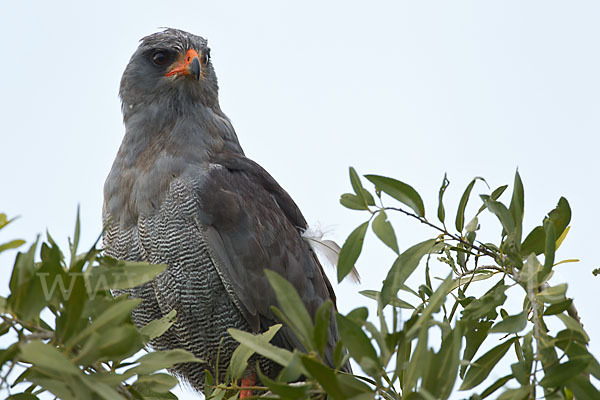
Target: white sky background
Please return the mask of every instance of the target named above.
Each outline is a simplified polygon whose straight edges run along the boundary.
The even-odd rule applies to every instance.
[[[590,271],[600,266],[596,258],[600,171],[598,158],[600,118],[600,54],[598,50],[600,7],[598,2],[529,1],[379,2],[252,2],[153,1],[133,2],[1,2],[0,25],[3,59],[0,65],[0,211],[22,217],[2,232],[0,243],[19,236],[31,241],[47,229],[64,244],[72,232],[76,207],[80,203],[83,226],[83,249],[91,244],[101,230],[102,187],[124,133],[117,94],[121,74],[140,38],[168,25],[207,37],[219,80],[221,107],[232,121],[247,155],[264,166],[293,197],[310,223],[325,226],[339,243],[367,216],[340,207],[339,194],[349,191],[348,166],[352,165],[362,174],[372,173],[393,176],[414,186],[424,198],[428,219],[436,221],[437,193],[445,171],[452,182],[446,194],[447,219],[452,227],[459,197],[473,176],[484,176],[493,188],[511,183],[517,166],[525,183],[525,233],[529,232],[564,195],[573,209],[571,231],[556,259],[581,258],[581,263],[560,265],[551,283],[567,282],[591,339],[591,352],[600,357],[600,325],[596,295],[600,282]],[[358,266],[364,280],[360,288],[346,283],[337,288],[339,308],[345,312],[365,302],[357,291],[378,288],[394,257],[370,235]],[[406,218],[393,218],[401,250],[437,234]],[[0,294],[7,294],[8,272],[15,254],[1,256]],[[488,238],[496,242],[500,231],[493,217],[481,222],[498,229]],[[471,201],[467,221],[480,204],[475,195]],[[485,185],[477,183],[476,193],[487,193]]]

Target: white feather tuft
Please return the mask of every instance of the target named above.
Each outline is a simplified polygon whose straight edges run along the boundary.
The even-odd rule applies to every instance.
[[[322,229],[319,227],[311,227],[309,226],[302,234],[303,239],[307,241],[311,247],[319,257],[319,259],[334,268],[337,268],[339,253],[341,249],[339,245],[334,240],[323,239],[324,234]],[[349,275],[354,283],[360,283],[360,276],[354,266]]]

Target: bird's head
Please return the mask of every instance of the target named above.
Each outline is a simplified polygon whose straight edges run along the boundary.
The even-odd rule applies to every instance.
[[[217,80],[210,59],[210,51],[204,38],[176,29],[166,29],[143,38],[138,48],[131,58],[123,74],[119,93],[123,104],[123,110],[126,115],[137,107],[159,103],[168,103],[163,105],[175,110],[179,109],[187,105],[202,104],[209,107],[218,107],[218,89]]]

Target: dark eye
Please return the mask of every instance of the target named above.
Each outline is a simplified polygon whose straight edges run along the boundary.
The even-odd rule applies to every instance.
[[[157,51],[152,54],[152,61],[157,65],[161,66],[166,64],[169,60],[169,55],[167,52],[163,51]]]
[[[207,49],[204,53],[204,63],[206,66],[210,60],[210,49]]]

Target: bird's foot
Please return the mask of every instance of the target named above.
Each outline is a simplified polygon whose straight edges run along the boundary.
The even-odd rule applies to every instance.
[[[251,387],[255,385],[256,383],[256,374],[254,373],[248,377],[242,379],[241,384],[242,388]],[[240,393],[240,399],[250,397],[254,394],[252,389],[243,389]]]

